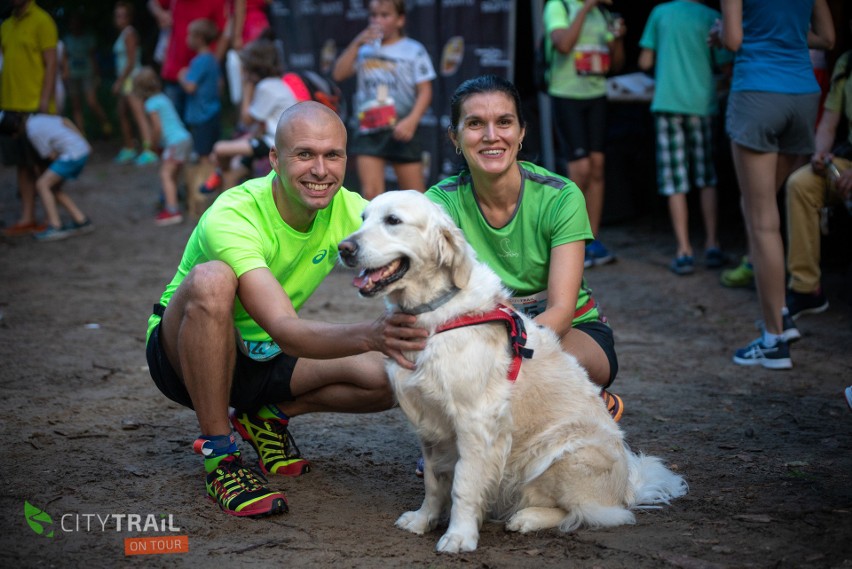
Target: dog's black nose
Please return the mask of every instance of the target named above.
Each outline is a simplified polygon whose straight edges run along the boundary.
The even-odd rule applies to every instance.
[[[343,240],[338,246],[339,258],[348,266],[354,266],[356,262],[355,257],[358,251],[358,244],[353,240]]]

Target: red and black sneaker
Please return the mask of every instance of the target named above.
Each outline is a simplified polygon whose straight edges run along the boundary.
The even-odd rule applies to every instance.
[[[288,512],[288,505],[286,497],[282,492],[272,491],[265,486],[266,481],[263,476],[244,465],[239,455],[226,455],[206,476],[206,487],[209,498],[218,504],[225,513],[236,516],[257,517],[280,514]]]
[[[288,420],[280,418],[264,418],[257,415],[252,415],[235,410],[229,416],[231,423],[244,441],[248,442],[257,452],[259,459],[259,465],[264,474],[274,474],[297,477],[310,471],[310,463],[302,457],[288,428]]]

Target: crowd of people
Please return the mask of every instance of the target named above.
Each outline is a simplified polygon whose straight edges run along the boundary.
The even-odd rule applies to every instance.
[[[405,35],[406,8],[404,0],[370,0],[368,26],[341,52],[331,71],[334,79],[358,78],[354,107],[360,123],[351,142],[339,116],[327,106],[303,99],[286,83],[261,0],[149,0],[160,34],[154,67],[142,66],[131,3],[115,4],[115,95],[123,146],[115,161],[159,166],[163,205],[154,222],[165,226],[183,221],[177,190],[179,170],[189,161],[208,162],[213,172],[197,190],[217,195],[192,232],[174,277],[166,287],[148,320],[146,354],[152,379],[165,397],[195,410],[201,433],[193,448],[204,458],[207,493],[226,514],[257,517],[288,511],[287,498],[244,461],[233,431],[254,448],[262,473],[297,477],[311,470],[289,431],[291,419],[311,412],[376,412],[394,405],[382,362],[385,356],[412,370],[428,335],[408,313],[389,313],[374,321],[341,325],[299,318],[299,309],[334,267],[334,255],[321,256],[359,226],[366,201],[384,191],[384,164],[393,166],[402,187],[418,189],[447,210],[476,251],[514,293],[513,305],[557,333],[565,350],[575,356],[600,388],[601,400],[616,421],[622,417],[624,402],[610,390],[619,369],[613,332],[584,277],[584,270],[615,261],[615,254],[598,240],[605,185],[606,76],[624,65],[626,21],[606,8],[611,0],[548,0],[543,11],[547,49],[553,50],[549,89],[565,176],[518,158],[527,129],[519,93],[509,80],[490,74],[466,79],[451,98],[448,138],[463,163],[460,172],[427,188],[422,172],[418,123],[431,102],[435,70],[423,45]],[[655,118],[658,190],[668,201],[677,249],[669,269],[680,277],[695,271],[687,220],[686,193],[699,189],[705,230],[703,263],[720,268],[726,259],[719,244],[712,128],[718,105],[714,74],[732,61],[733,75],[726,122],[739,184],[749,249],[763,319],[761,336],[732,355],[735,364],[776,369],[792,368],[789,344],[800,338],[794,319],[828,308],[819,273],[820,210],[831,200],[850,199],[852,134],[837,147],[835,137],[842,120],[852,125],[852,88],[849,53],[837,60],[818,127],[819,91],[808,48],[831,49],[836,38],[826,0],[722,1],[720,13],[695,0],[672,0],[655,7],[643,29],[638,66],[655,74],[657,88],[650,108]],[[17,167],[22,216],[4,232],[53,241],[95,229],[63,189],[63,182],[80,174],[92,149],[84,139],[79,110],[85,98],[104,133],[112,127],[89,98],[94,75],[86,61],[93,49],[77,23],[70,33],[75,70],[71,121],[52,114],[58,64],[56,24],[31,0],[13,0],[14,12],[0,27],[5,65],[0,80],[0,129],[4,161]],[[237,137],[222,140],[221,63],[228,49],[237,51],[242,68]],[[795,165],[800,165],[787,182],[789,235],[797,236],[787,255],[788,285],[776,196]],[[348,153],[356,154],[362,194],[343,188]],[[49,224],[37,223],[34,196],[40,197]],[[39,63],[38,74],[24,67],[22,50]],[[64,207],[72,219],[63,225],[56,204]],[[16,41],[23,33],[39,38],[39,43]]]

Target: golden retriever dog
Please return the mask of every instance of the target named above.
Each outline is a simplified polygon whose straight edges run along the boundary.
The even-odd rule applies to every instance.
[[[555,334],[524,316],[516,316],[526,333],[526,344],[513,348],[510,339],[511,318],[441,331],[441,327],[461,317],[474,319],[510,302],[509,294],[491,268],[478,261],[462,233],[442,209],[414,190],[380,194],[365,208],[362,227],[338,245],[343,264],[363,270],[353,281],[362,296],[384,296],[389,308],[417,315],[417,325],[430,331],[425,350],[406,354],[417,366],[412,372],[389,360],[387,368],[398,402],[420,438],[424,460],[425,497],[419,510],[403,513],[395,525],[418,535],[433,530],[449,511],[449,527],[437,544],[437,551],[451,553],[476,550],[481,523],[486,516],[505,521],[506,530],[524,533],[556,527],[567,533],[581,527],[609,527],[636,522],[631,508],[640,505],[666,503],[688,491],[684,479],[666,468],[658,458],[634,454],[626,445],[622,431],[607,411],[599,390],[573,356],[563,351]],[[520,369],[514,381],[508,375],[520,361]]]

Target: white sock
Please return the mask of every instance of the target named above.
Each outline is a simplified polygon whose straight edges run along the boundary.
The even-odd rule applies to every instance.
[[[775,346],[778,342],[782,340],[783,335],[778,335],[767,332],[769,331],[764,331],[763,336],[762,342],[765,347],[770,348]]]

